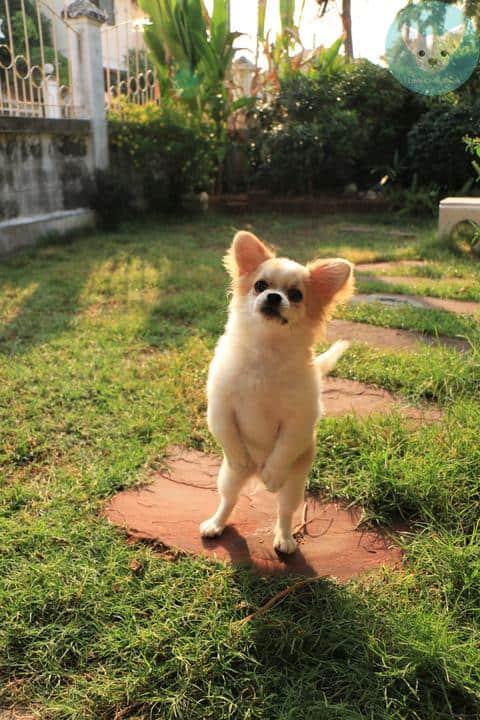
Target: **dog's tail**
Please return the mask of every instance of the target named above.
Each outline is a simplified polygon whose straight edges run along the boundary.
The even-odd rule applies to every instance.
[[[314,359],[314,364],[318,371],[324,376],[328,375],[334,368],[340,358],[349,347],[350,343],[347,341],[337,341],[325,352]]]

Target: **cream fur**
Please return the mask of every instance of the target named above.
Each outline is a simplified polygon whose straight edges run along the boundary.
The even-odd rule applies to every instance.
[[[337,343],[320,358],[314,358],[313,345],[323,330],[328,315],[338,300],[347,298],[353,291],[352,265],[344,260],[317,261],[306,267],[287,259],[274,257],[273,252],[251,233],[237,233],[224,262],[232,278],[232,296],[225,333],[219,341],[210,367],[207,387],[209,428],[223,448],[224,456],[218,479],[220,502],[215,515],[201,524],[200,533],[207,538],[221,535],[243,485],[256,473],[269,491],[277,493],[278,513],[273,545],[279,552],[292,553],[297,547],[291,531],[293,514],[303,498],[305,482],[314,456],[316,423],[321,414],[321,376],[331,370],[346,347],[347,343]],[[278,316],[265,316],[262,309],[269,291],[281,297]],[[288,293],[294,287],[304,295],[300,303],[289,300]],[[267,282],[269,287],[259,293],[254,286],[258,279]]]

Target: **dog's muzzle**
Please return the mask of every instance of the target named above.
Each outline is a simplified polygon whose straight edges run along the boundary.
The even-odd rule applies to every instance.
[[[282,303],[282,297],[279,293],[273,292],[269,292],[266,297],[260,308],[262,314],[270,318],[276,319],[283,324],[287,324],[288,322],[281,314],[280,310]]]

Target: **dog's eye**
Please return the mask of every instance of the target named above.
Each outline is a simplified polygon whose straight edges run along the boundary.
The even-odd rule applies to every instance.
[[[448,55],[448,51],[444,50],[441,51],[441,56],[443,57],[447,57]]]
[[[268,283],[264,280],[259,280],[254,284],[254,288],[257,293],[261,293],[262,292],[268,288]]]
[[[290,301],[296,303],[300,303],[303,298],[302,292],[298,289],[296,288],[293,288],[289,289],[287,294]]]
[[[424,50],[420,50],[418,53],[419,56],[423,58],[424,56],[425,58],[426,52]]]

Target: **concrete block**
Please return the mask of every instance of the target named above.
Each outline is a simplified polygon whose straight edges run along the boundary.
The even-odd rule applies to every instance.
[[[61,235],[73,230],[94,228],[95,224],[95,214],[90,208],[78,208],[73,210],[60,211],[46,214],[33,215],[29,217],[18,217],[0,223],[0,255],[12,254],[26,247],[35,245],[41,238],[51,232],[56,232]]]
[[[449,238],[456,226],[460,223],[467,221],[472,221],[476,223],[480,226],[480,198],[466,197],[451,197],[443,199],[440,203],[439,212],[439,228],[438,230],[440,238]]]

